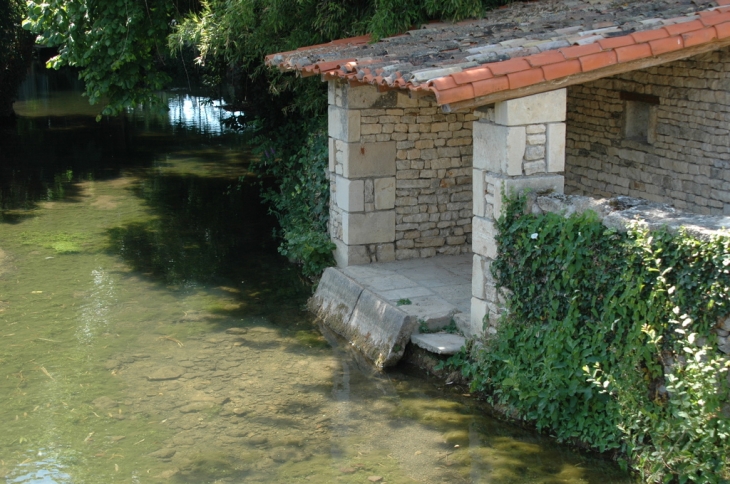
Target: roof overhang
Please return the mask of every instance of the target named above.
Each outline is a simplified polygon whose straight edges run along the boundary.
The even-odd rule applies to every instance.
[[[607,7],[602,15],[577,15],[561,10],[559,0],[545,0],[528,4],[513,4],[508,8],[495,11],[490,19],[454,24],[441,24],[372,43],[370,36],[355,37],[268,56],[265,63],[285,71],[297,71],[303,76],[321,75],[324,80],[340,79],[354,85],[375,85],[379,90],[404,89],[414,96],[432,96],[444,112],[462,111],[506,100],[558,89],[631,71],[659,65],[730,46],[730,1],[649,0],[640,4],[651,13],[666,15],[648,19],[635,16],[639,10],[623,10],[624,17]],[[540,26],[524,35],[508,31],[496,31],[497,27],[512,26],[507,20],[539,12],[542,6],[545,13],[530,24]],[[544,30],[545,22],[561,25],[560,29]],[[580,2],[588,12],[596,0]],[[604,0],[604,4],[617,8],[620,2]],[[581,17],[582,25],[568,25],[577,17]],[[430,42],[418,42],[424,35]]]

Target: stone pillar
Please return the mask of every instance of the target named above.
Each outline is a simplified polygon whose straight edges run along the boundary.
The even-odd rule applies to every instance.
[[[371,126],[361,123],[361,112],[376,107],[385,107],[393,96],[379,93],[374,86],[351,87],[339,81],[329,81],[328,112],[329,147],[329,163],[331,194],[330,205],[330,235],[336,246],[335,258],[339,267],[395,259],[395,199],[396,141],[383,141],[365,142],[362,138]]]
[[[476,113],[480,119],[473,127],[474,156],[473,161],[473,238],[472,247],[474,255],[472,279],[471,334],[480,334],[484,331],[495,333],[495,325],[502,311],[503,303],[499,297],[491,273],[491,264],[497,254],[495,222],[502,212],[504,195],[530,190],[540,193],[563,193],[564,187],[566,90],[562,89],[498,103],[492,108],[482,108]]]

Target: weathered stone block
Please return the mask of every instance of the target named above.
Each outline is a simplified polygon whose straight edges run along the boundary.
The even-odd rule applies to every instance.
[[[487,301],[474,297],[471,299],[470,324],[471,336],[484,334],[486,323],[485,319],[488,311]]]
[[[336,205],[347,212],[362,212],[364,209],[364,180],[351,180],[337,175],[336,180]]]
[[[485,294],[485,282],[486,284],[484,257],[475,253],[473,256],[472,277],[472,296],[484,300],[486,299]]]
[[[334,173],[336,164],[336,139],[329,137],[328,140],[328,169],[330,173]]]
[[[529,145],[526,149],[524,155],[524,159],[528,161],[533,161],[541,159],[544,159],[545,155],[545,145]]]
[[[529,161],[525,162],[523,167],[524,171],[524,174],[528,176],[540,173],[546,173],[546,163],[544,159],[534,161]]]
[[[327,268],[323,273],[314,295],[307,302],[308,308],[319,315],[325,315],[329,321],[337,320],[336,324],[346,324],[350,319],[363,289],[358,283],[335,268]]]
[[[380,243],[395,242],[395,210],[389,210],[387,211],[381,211],[365,213],[343,213],[343,241],[348,245],[354,245]]]
[[[366,109],[374,106],[383,99],[384,95],[378,92],[376,87],[370,85],[354,87],[347,85],[343,85],[343,107],[350,109]]]
[[[566,123],[551,123],[547,125],[546,136],[546,157],[547,171],[551,173],[556,173],[565,171],[565,158],[566,136]]]
[[[485,183],[494,190],[489,192],[486,197],[486,203],[493,205],[493,216],[498,217],[502,212],[502,206],[504,195],[513,195],[529,190],[533,191],[539,194],[557,193],[560,194],[564,193],[564,176],[551,174],[520,177],[506,177],[489,173],[485,176]]]
[[[347,142],[355,142],[360,140],[360,111],[356,110],[351,110],[331,105],[328,108],[328,132],[330,137]]]
[[[485,217],[486,202],[484,198],[486,192],[486,188],[484,185],[484,171],[475,168],[473,171],[472,180],[472,210],[477,217]]]
[[[342,240],[336,239],[332,239],[336,247],[333,253],[337,267],[347,267],[352,265],[369,264],[371,261],[367,249],[364,245],[347,245]]]
[[[497,247],[496,240],[497,230],[494,224],[494,220],[475,216],[472,220],[472,251],[476,254],[492,259],[497,258]]]
[[[379,177],[395,176],[396,172],[396,141],[389,141],[387,142],[361,143],[338,143],[338,151],[341,146],[342,152],[343,176],[347,178]]]
[[[374,180],[374,184],[375,210],[388,210],[395,207],[395,185],[396,181],[395,177],[389,177],[387,178],[378,178]]]
[[[335,105],[336,103],[336,92],[338,88],[338,81],[334,80],[330,80],[332,81],[328,81],[328,105]]]
[[[378,244],[375,251],[376,253],[377,262],[389,262],[395,260],[395,249],[394,244],[390,243],[388,244]]]
[[[497,124],[508,126],[513,126],[566,121],[566,89],[555,90],[548,92],[496,103],[494,111],[494,119]]]
[[[475,167],[486,171],[514,176],[522,174],[522,161],[525,153],[526,141],[525,128],[500,126],[492,123],[479,122],[474,124],[473,136],[474,148],[473,163]]]

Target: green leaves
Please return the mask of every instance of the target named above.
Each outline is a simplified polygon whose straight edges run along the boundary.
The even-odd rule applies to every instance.
[[[118,0],[114,2],[94,2],[87,0],[50,0],[42,2],[28,1],[28,16],[23,25],[37,35],[37,43],[59,49],[59,54],[47,62],[47,67],[57,69],[63,66],[71,66],[79,69],[79,77],[84,81],[86,94],[91,104],[101,101],[105,103],[103,115],[116,115],[126,108],[142,104],[155,104],[159,102],[154,93],[170,80],[161,68],[166,53],[164,49],[174,5],[173,1],[159,0],[146,2],[137,0]]]
[[[506,405],[541,428],[549,428],[561,440],[578,439],[600,450],[621,449],[628,452],[634,465],[647,481],[687,480],[712,483],[730,479],[727,457],[730,443],[718,436],[730,434],[730,421],[719,409],[730,397],[727,386],[727,363],[714,348],[699,345],[701,334],[712,341],[711,331],[719,317],[730,314],[729,279],[725,262],[730,254],[730,239],[727,235],[700,241],[683,233],[651,232],[635,227],[624,235],[606,229],[592,212],[565,218],[557,214],[529,215],[524,212],[525,198],[509,200],[504,216],[497,221],[499,256],[491,266],[498,285],[506,290],[508,312],[501,322],[496,337],[487,340],[483,349],[471,354],[475,362],[468,366],[473,388],[487,391],[495,403]]]

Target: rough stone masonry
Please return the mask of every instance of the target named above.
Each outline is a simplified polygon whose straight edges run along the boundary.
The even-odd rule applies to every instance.
[[[476,118],[471,114],[443,114],[435,104],[422,99],[410,99],[407,94],[391,91],[380,94],[374,86],[351,87],[339,81],[329,81],[329,167],[331,187],[330,234],[337,247],[335,254],[339,266],[406,259],[430,257],[440,254],[469,253],[471,248],[472,198],[472,123]]]

